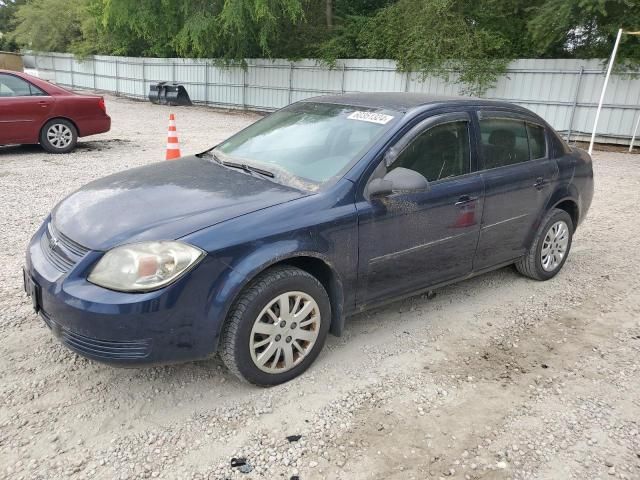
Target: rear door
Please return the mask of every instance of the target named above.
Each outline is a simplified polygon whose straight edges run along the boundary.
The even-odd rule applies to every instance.
[[[532,117],[504,111],[482,111],[478,112],[479,128],[479,147],[482,163],[482,175],[485,186],[485,199],[478,247],[474,261],[474,270],[480,270],[508,262],[524,254],[535,231],[540,211],[546,204],[558,177],[558,167],[556,161],[550,158],[545,128]]]
[[[380,178],[393,169],[399,167],[411,169],[423,175],[429,182],[429,191],[408,193],[398,192],[382,197],[364,198],[356,204],[359,218],[359,305],[373,304],[470,273],[477,243],[482,206],[483,184],[479,174],[475,170],[471,133],[470,115],[465,111],[431,117],[418,124],[392,147],[401,152],[389,166],[383,158],[369,180]]]
[[[54,100],[42,90],[29,82],[15,75],[0,73],[0,144],[25,143],[37,143],[40,129],[52,109]]]

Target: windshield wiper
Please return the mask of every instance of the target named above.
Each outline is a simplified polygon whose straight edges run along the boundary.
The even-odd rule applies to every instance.
[[[249,165],[248,164],[231,162],[227,161],[223,161],[217,158],[214,153],[214,158],[223,165],[231,168],[235,168],[240,169],[248,173],[257,173],[261,175],[266,176],[270,178],[274,178],[276,176],[273,172],[260,168]]]
[[[203,152],[202,155],[206,154],[211,156],[214,160],[221,165],[231,168],[235,168],[240,169],[248,173],[255,173],[271,178],[275,178],[275,174],[271,171],[243,163],[240,163],[223,160],[217,155],[213,149],[208,151]]]

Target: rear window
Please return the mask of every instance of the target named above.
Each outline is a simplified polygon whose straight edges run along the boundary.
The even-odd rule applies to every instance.
[[[544,128],[540,126],[531,124],[527,124],[527,128],[528,134],[531,153],[531,159],[538,159],[546,157],[547,153],[545,134]]]
[[[552,128],[549,132],[549,145],[550,155],[554,158],[560,157],[571,152],[570,148],[558,135]]]

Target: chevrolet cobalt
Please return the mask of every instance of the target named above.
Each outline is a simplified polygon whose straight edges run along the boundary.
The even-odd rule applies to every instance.
[[[193,156],[132,169],[90,183],[60,202],[36,232],[28,247],[23,283],[36,311],[63,344],[80,354],[99,361],[130,366],[202,359],[217,352],[231,371],[251,383],[267,386],[285,382],[304,372],[318,356],[329,332],[340,336],[349,314],[512,264],[524,275],[535,280],[549,280],[560,272],[570,252],[573,234],[587,214],[594,193],[591,159],[584,151],[569,147],[543,119],[524,108],[497,101],[403,93],[372,93],[319,97],[295,103],[268,116],[207,151]]]

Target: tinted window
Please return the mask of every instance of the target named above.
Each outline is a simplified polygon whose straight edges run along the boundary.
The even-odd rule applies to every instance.
[[[461,121],[437,125],[423,132],[402,151],[390,169],[401,167],[413,170],[421,174],[430,181],[435,181],[468,173],[470,164],[468,122]]]
[[[524,121],[505,119],[480,119],[481,140],[481,144],[485,167],[487,169],[524,162],[529,160],[529,149],[527,136],[527,132]]]
[[[543,127],[536,125],[531,124],[527,124],[527,128],[530,148],[531,150],[531,159],[537,159],[546,157],[546,145],[545,132]]]
[[[26,81],[13,75],[0,74],[0,97],[31,96],[37,96],[46,95],[43,91]]]

